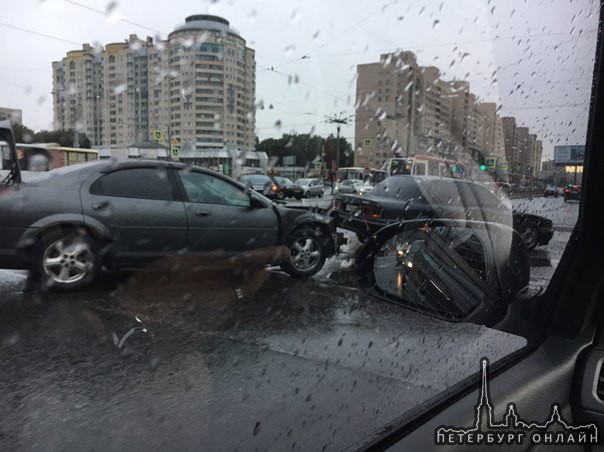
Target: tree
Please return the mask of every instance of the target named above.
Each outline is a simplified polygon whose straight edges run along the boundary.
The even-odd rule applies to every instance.
[[[259,142],[256,147],[256,152],[266,152],[269,157],[278,158],[277,165],[282,165],[284,156],[296,156],[296,166],[305,166],[321,155],[326,140],[320,136],[307,134],[285,134],[280,138],[268,138]],[[352,148],[345,138],[340,138],[340,155],[342,166],[353,161]],[[334,148],[336,144],[335,138],[329,137],[333,142]]]
[[[15,140],[18,143],[30,143],[34,141],[35,135],[34,131],[23,125],[19,124],[12,124]]]
[[[42,130],[34,134],[34,140],[38,142],[57,143],[62,146],[69,147],[73,147],[74,143],[75,133],[73,129],[67,130],[56,130],[54,131]],[[91,148],[91,142],[84,133],[80,132],[79,135],[79,148]]]

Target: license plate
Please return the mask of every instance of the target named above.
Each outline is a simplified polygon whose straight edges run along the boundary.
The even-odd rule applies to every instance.
[[[359,210],[359,207],[355,205],[346,205],[345,210],[349,212],[355,212]]]

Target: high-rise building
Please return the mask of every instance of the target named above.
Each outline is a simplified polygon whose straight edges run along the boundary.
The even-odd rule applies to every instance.
[[[483,153],[483,118],[478,108],[476,97],[470,90],[470,84],[465,81],[455,81],[450,82],[451,96],[451,110],[452,114],[451,123],[451,132],[453,141],[457,143],[462,149],[457,158],[467,161],[476,161],[479,154]]]
[[[226,19],[212,15],[192,15],[169,35],[167,40],[155,42],[151,37],[143,41],[133,34],[124,42],[107,44],[104,48],[96,49],[85,43],[82,50],[69,52],[63,60],[53,63],[54,123],[56,129],[77,129],[86,133],[96,147],[121,147],[152,140],[156,131],[162,131],[162,144],[169,145],[171,141],[180,144],[182,158],[195,157],[197,151],[220,148],[227,144],[250,152],[255,146],[255,53]]]
[[[362,64],[357,66],[356,111],[355,122],[355,166],[380,167],[386,158],[396,155],[414,155],[415,144],[413,131],[415,127],[417,96],[420,75],[415,56],[412,52],[400,52],[392,54],[382,54],[379,63]]]
[[[477,107],[483,118],[483,135],[482,144],[484,153],[490,156],[494,156],[500,159],[505,159],[505,150],[503,134],[503,127],[501,118],[497,113],[497,104],[489,102],[490,103],[479,103]]]
[[[441,79],[439,69],[433,66],[421,67],[417,95],[417,107],[414,113],[417,117],[415,131],[417,144],[416,153],[424,152],[436,154],[443,157],[456,157],[450,142],[451,136],[451,112],[452,107],[449,84]]]

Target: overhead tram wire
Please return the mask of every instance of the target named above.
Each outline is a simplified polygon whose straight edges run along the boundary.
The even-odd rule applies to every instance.
[[[92,7],[72,0],[62,0],[66,3],[88,10],[104,16],[108,16],[106,12]],[[122,22],[142,28],[155,33],[159,35],[166,35],[168,34],[155,29],[133,21],[123,18],[118,19]]]
[[[75,45],[81,45],[81,43],[73,41],[63,38],[48,34],[39,32],[21,27],[13,25],[0,22],[0,26],[3,27],[12,29],[27,33],[54,40]]]
[[[337,95],[333,94],[314,86],[302,81],[299,81],[298,84],[306,86],[320,92],[333,98],[341,101],[348,104],[349,101]],[[256,65],[270,72],[272,72],[281,76],[289,79],[290,76],[281,72],[277,70],[273,67],[268,67],[258,64]]]

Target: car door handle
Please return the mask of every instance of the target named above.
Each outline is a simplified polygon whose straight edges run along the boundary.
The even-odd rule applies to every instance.
[[[93,203],[91,206],[93,210],[98,211],[106,209],[109,205],[109,203],[107,202],[99,202],[97,203]]]
[[[196,210],[195,213],[196,216],[201,217],[207,216],[211,214],[211,212],[207,210],[203,210],[199,209],[200,210]]]

